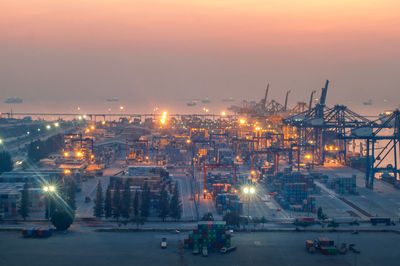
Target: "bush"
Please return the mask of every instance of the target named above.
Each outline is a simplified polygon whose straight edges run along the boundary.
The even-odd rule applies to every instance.
[[[65,211],[56,210],[51,216],[51,220],[52,224],[56,227],[57,230],[62,231],[67,230],[73,222],[74,218],[73,216],[69,214]]]

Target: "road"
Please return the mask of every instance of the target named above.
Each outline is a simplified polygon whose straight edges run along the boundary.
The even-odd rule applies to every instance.
[[[98,182],[101,181],[103,193],[104,194],[107,188],[109,181],[109,176],[113,175],[120,171],[119,165],[114,164],[110,168],[104,169],[103,176],[94,178],[93,179],[89,179],[85,182],[82,183],[82,190],[76,194],[76,203],[77,207],[76,212],[76,217],[80,218],[81,217],[92,217],[93,215],[94,200],[96,196],[97,186]],[[90,196],[91,200],[89,203],[85,203],[85,198]]]
[[[174,170],[170,171],[170,175],[173,180],[173,181],[177,182],[179,189],[181,198],[182,208],[182,215],[181,219],[184,220],[197,220],[197,214],[196,207],[194,202],[194,198],[192,193],[191,180],[193,178],[186,176],[186,172],[181,169],[176,169],[178,170]]]
[[[255,233],[235,233],[231,243],[238,249],[230,254],[222,254],[211,251],[208,258],[193,255],[190,250],[178,250],[178,241],[184,239],[188,234],[175,234],[155,232],[115,233],[78,232],[73,231],[67,234],[58,233],[47,239],[25,239],[15,232],[0,232],[0,264],[9,266],[20,265],[42,266],[51,265],[149,265],[179,265],[192,266],[203,265],[214,266],[277,265],[281,266],[292,265],[306,266],[313,265],[375,265],[386,266],[397,265],[400,258],[397,245],[399,238],[397,234],[389,233],[362,233],[355,235],[348,233],[319,233],[313,232],[291,233],[279,232]],[[338,242],[354,243],[361,253],[357,254],[350,252],[344,255],[329,256],[320,254],[308,254],[303,246],[306,239],[315,239],[323,236]],[[168,249],[160,249],[160,241],[163,236],[167,238]]]

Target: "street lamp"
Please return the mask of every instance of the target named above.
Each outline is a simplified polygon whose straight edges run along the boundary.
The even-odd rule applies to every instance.
[[[42,188],[45,193],[47,193],[47,203],[48,201],[47,208],[47,213],[49,224],[50,222],[50,216],[51,218],[50,212],[51,208],[50,207],[51,203],[50,202],[50,198],[51,194],[55,192],[56,191],[56,187],[53,185],[44,185],[46,186],[42,186],[44,187]]]
[[[245,186],[243,189],[243,193],[247,195],[248,197],[248,213],[247,220],[249,221],[250,218],[249,211],[250,196],[255,194],[256,192],[256,190],[254,186]]]

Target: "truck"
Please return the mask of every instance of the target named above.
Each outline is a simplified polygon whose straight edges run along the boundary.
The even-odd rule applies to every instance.
[[[383,224],[390,225],[391,223],[391,219],[389,218],[377,217],[374,217],[370,218],[370,221],[372,225]]]
[[[208,255],[208,250],[206,246],[205,245],[202,249],[202,255],[205,257],[209,256]]]
[[[235,246],[234,246],[227,248],[228,247],[223,247],[220,249],[220,253],[224,254],[229,253],[236,250],[238,248]]]

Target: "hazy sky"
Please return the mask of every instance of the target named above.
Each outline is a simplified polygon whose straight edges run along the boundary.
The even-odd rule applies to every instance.
[[[292,106],[298,101],[307,101],[312,90],[321,88],[327,78],[332,81],[328,96],[328,104],[342,103],[355,106],[371,98],[375,104],[383,107],[396,106],[400,103],[400,0],[324,0],[285,1],[267,0],[68,0],[0,0],[0,111],[7,111],[10,107],[3,102],[8,97],[23,97],[24,103],[15,107],[16,111],[73,111],[78,106],[87,111],[106,111],[111,107],[115,111],[120,103],[130,112],[150,112],[154,106],[174,112],[187,111],[200,112],[202,105],[190,108],[185,105],[191,99],[208,97],[212,100],[210,111],[218,113],[225,103],[221,103],[221,98],[234,97],[237,104],[241,99],[259,100],[262,96],[267,83],[271,83],[271,97],[283,102],[285,90],[292,89],[289,102]],[[104,100],[111,97],[118,97],[121,102],[112,104]],[[388,106],[383,105],[383,98],[389,98]]]

